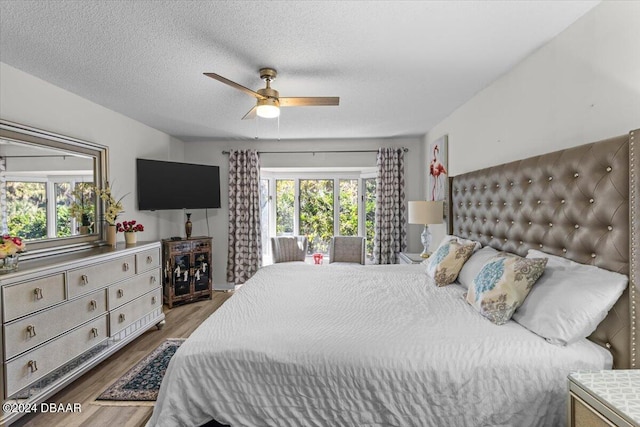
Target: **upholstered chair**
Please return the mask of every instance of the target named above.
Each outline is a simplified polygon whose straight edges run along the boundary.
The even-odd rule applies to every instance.
[[[354,236],[334,236],[331,240],[329,251],[329,263],[339,262],[343,262],[365,264],[365,241],[364,237]]]
[[[299,261],[305,261],[308,245],[307,237],[303,236],[284,236],[280,237],[272,237],[271,240],[273,263],[277,263]]]

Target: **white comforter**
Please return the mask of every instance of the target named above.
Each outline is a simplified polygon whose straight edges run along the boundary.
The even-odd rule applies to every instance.
[[[553,346],[513,321],[498,327],[483,318],[462,299],[463,289],[457,285],[438,288],[427,278],[422,265],[362,266],[289,263],[264,267],[190,336],[170,361],[149,426],[197,426],[212,419],[235,427],[282,426],[557,426],[566,424],[566,377],[571,370],[610,369],[611,357],[607,351],[586,340],[566,347]]]

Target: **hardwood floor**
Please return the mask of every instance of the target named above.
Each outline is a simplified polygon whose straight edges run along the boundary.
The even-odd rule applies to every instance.
[[[151,329],[95,367],[89,372],[56,394],[47,399],[48,403],[65,404],[81,403],[81,413],[43,413],[24,417],[15,422],[11,427],[70,427],[74,426],[109,427],[133,427],[144,426],[152,412],[153,406],[111,406],[97,405],[92,403],[101,392],[155,348],[166,338],[188,337],[193,330],[231,296],[234,292],[214,292],[213,299],[178,306],[168,309],[165,305],[166,324],[162,330]]]

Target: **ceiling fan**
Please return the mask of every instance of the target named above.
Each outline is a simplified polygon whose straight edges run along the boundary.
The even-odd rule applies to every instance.
[[[318,106],[335,106],[339,105],[339,97],[280,97],[279,92],[271,87],[271,82],[277,77],[277,70],[270,68],[260,68],[260,78],[265,81],[267,87],[254,91],[217,74],[213,73],[203,73],[205,75],[242,91],[258,99],[257,104],[241,119],[252,119],[258,116],[264,118],[275,118],[279,116],[281,107]]]

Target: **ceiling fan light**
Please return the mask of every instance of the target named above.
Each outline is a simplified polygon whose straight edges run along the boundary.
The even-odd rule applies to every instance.
[[[258,100],[258,103],[256,111],[257,116],[264,118],[275,118],[280,115],[280,111],[277,99],[266,98],[268,99]]]

